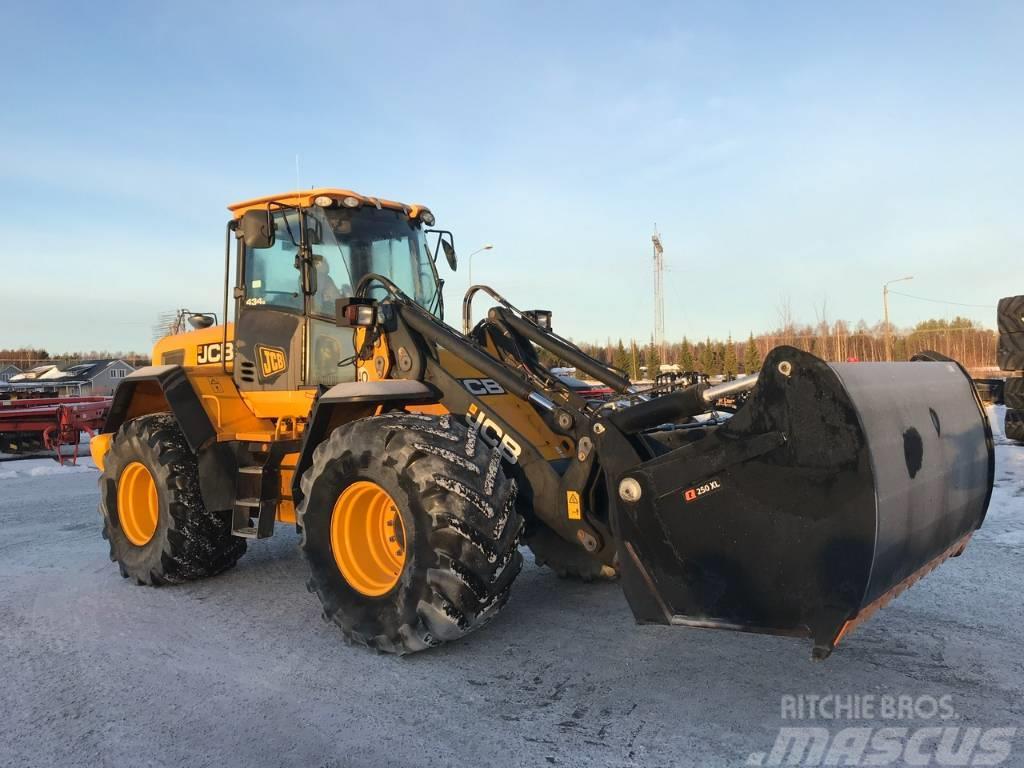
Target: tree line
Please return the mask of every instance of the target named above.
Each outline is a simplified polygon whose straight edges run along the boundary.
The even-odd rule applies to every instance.
[[[656,373],[662,364],[678,366],[682,371],[698,371],[712,375],[733,376],[757,371],[765,355],[776,346],[789,345],[817,355],[831,362],[856,361],[884,361],[886,356],[884,323],[869,326],[862,320],[856,323],[821,319],[815,324],[800,324],[792,320],[787,306],[779,311],[780,322],[777,328],[761,334],[749,333],[747,340],[719,339],[690,340],[686,338],[665,344],[664,353],[649,340],[640,344],[636,340],[608,339],[604,344],[585,342],[578,344],[588,354],[625,372],[634,380]],[[931,349],[957,360],[970,369],[995,367],[997,333],[959,316],[951,320],[931,319],[920,322],[911,329],[890,328],[893,360],[907,360],[916,353]],[[55,354],[43,348],[0,348],[0,365],[13,364],[23,370],[51,362],[66,365],[93,359],[123,359],[137,367],[150,364],[150,356],[130,351],[93,350]],[[567,364],[540,349],[541,360],[550,367]]]
[[[56,364],[63,366],[73,365],[85,360],[122,359],[137,367],[150,364],[150,356],[132,351],[91,350],[74,352],[52,353],[45,348],[23,347],[16,348],[0,348],[0,367],[13,364],[22,370],[26,370],[43,365]]]
[[[856,323],[823,320],[813,325],[795,323],[786,316],[778,328],[756,335],[751,332],[746,340],[725,339],[681,340],[665,344],[664,353],[650,340],[640,344],[633,340],[607,340],[604,344],[583,342],[580,346],[588,354],[625,372],[633,379],[650,378],[664,365],[674,365],[683,371],[698,371],[712,375],[734,376],[758,371],[763,359],[771,349],[781,345],[793,346],[831,362],[886,361],[885,326],[881,322],[869,327],[863,320]],[[920,322],[910,329],[899,329],[889,326],[893,361],[906,361],[915,354],[928,350],[935,351],[954,359],[971,369],[995,368],[997,333],[959,315],[951,320],[931,319]],[[542,350],[542,360],[553,367],[566,364]]]

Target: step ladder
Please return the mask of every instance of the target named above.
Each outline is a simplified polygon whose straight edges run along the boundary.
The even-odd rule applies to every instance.
[[[236,498],[233,506],[231,531],[233,535],[248,539],[263,539],[273,535],[278,505],[281,498],[281,464],[285,455],[298,450],[300,441],[281,440],[270,443],[270,450],[262,450],[266,443],[252,443],[247,446],[239,461],[250,460],[255,463],[240,465],[236,479]]]

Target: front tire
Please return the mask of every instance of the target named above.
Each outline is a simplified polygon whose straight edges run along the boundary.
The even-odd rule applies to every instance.
[[[228,514],[207,511],[203,503],[199,487],[198,463],[172,414],[160,413],[139,417],[127,422],[116,435],[104,460],[104,469],[100,477],[100,510],[103,520],[103,535],[109,542],[111,560],[119,564],[121,574],[141,585],[157,585],[183,582],[217,574],[234,566],[246,549],[245,541],[231,535]]]
[[[297,513],[302,530],[301,546],[311,569],[309,588],[320,597],[325,619],[334,622],[351,641],[386,653],[405,654],[457,639],[486,624],[505,605],[511,585],[523,563],[517,548],[523,521],[515,510],[516,485],[504,472],[500,453],[489,450],[454,417],[397,412],[359,420],[340,426],[314,451],[313,462],[301,479],[303,498]]]

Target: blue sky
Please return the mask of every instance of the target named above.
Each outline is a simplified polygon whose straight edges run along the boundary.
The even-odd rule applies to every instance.
[[[779,306],[788,300],[796,317],[813,322],[825,302],[830,318],[879,320],[882,281],[913,273],[915,281],[894,288],[918,295],[986,306],[1024,289],[1024,4],[1018,3],[451,3],[5,3],[4,107],[0,112],[0,197],[8,234],[0,248],[0,347],[27,344],[57,349],[148,349],[155,315],[179,306],[220,310],[226,203],[295,187],[297,153],[301,186],[328,185],[429,205],[465,255],[487,241],[496,247],[474,258],[474,278],[497,286],[514,304],[554,309],[557,330],[578,339],[650,338],[653,322],[650,234],[656,221],[666,247],[667,337],[744,336],[777,324]],[[897,325],[962,313],[994,327],[994,309],[952,307],[893,296],[892,316]],[[466,285],[465,269],[447,277],[446,300],[454,308]]]

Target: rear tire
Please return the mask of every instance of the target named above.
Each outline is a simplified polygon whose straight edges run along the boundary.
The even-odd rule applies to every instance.
[[[1024,410],[1024,377],[1007,378],[1003,387],[1003,401],[1008,409],[1020,410]]]
[[[1024,295],[1001,298],[997,310],[997,325],[1000,333],[1024,333]]]
[[[334,622],[350,641],[387,653],[406,654],[457,639],[487,623],[505,605],[512,582],[521,569],[522,557],[517,548],[523,521],[515,510],[516,482],[505,475],[500,453],[489,450],[454,417],[397,412],[359,420],[340,426],[314,451],[313,462],[301,479],[303,498],[297,512],[302,531],[301,546],[311,569],[309,588],[319,596],[325,620]],[[357,527],[339,527],[335,515],[349,514],[344,492],[358,482],[383,492],[392,500],[404,543],[392,586],[382,595],[359,590],[342,575],[346,555],[335,556],[332,540],[349,553],[375,547],[372,531],[364,543],[350,535]]]
[[[133,579],[140,585],[157,585],[183,582],[214,575],[233,567],[246,550],[245,541],[231,535],[228,513],[209,512],[204,506],[199,487],[197,461],[172,414],[162,413],[143,416],[129,421],[117,433],[104,460],[104,469],[100,477],[100,510],[103,520],[103,536],[110,542],[110,560],[118,563],[123,577]],[[139,523],[130,510],[118,507],[131,496],[124,492],[122,483],[147,483],[151,481],[155,496],[154,513],[149,526]]]
[[[997,364],[1001,370],[1016,371],[1024,370],[1024,332],[1004,333],[999,334],[997,345]]]

